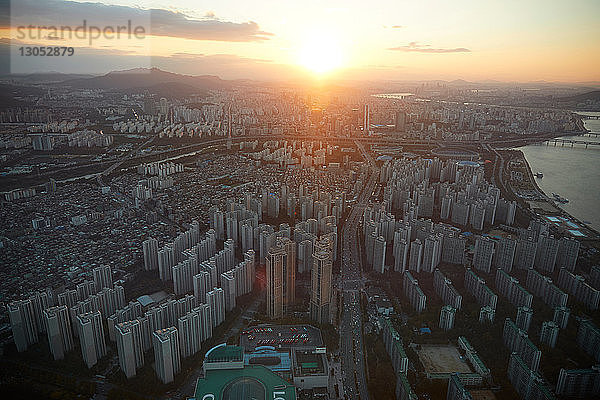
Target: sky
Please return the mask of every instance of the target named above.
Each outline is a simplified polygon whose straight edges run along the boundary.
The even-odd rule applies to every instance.
[[[313,76],[323,79],[386,80],[464,79],[469,80],[591,82],[600,82],[600,0],[520,0],[452,0],[391,1],[319,0],[296,1],[246,0],[193,1],[189,0],[106,0],[99,2],[52,0],[12,0],[10,25],[5,22],[0,28],[0,43],[5,46],[10,44],[12,72],[39,72],[46,71],[103,73],[113,70],[153,66],[174,72],[197,75],[209,74],[228,79],[240,78],[282,80]],[[61,38],[45,29],[40,36],[16,28],[29,26],[79,26],[83,22],[102,28],[118,26],[129,21],[144,28],[145,37],[130,39],[109,37],[94,39]],[[24,57],[17,54],[19,47],[28,46],[73,46],[75,51],[74,57]]]

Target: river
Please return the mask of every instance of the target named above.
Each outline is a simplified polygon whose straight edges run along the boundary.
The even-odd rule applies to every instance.
[[[563,146],[550,144],[548,145],[530,145],[520,148],[527,160],[533,173],[543,172],[544,176],[540,179],[536,179],[538,185],[549,197],[553,192],[569,199],[569,203],[560,205],[564,210],[581,221],[589,222],[590,226],[600,232],[600,145],[589,146],[587,150],[583,145],[576,145],[572,148],[568,145]],[[600,134],[600,120],[584,120],[585,126],[590,132]],[[576,139],[592,142],[600,142],[600,137],[586,136],[581,136]],[[582,114],[600,116],[600,112]]]

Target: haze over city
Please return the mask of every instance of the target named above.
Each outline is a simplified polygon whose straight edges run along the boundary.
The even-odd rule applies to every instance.
[[[600,36],[599,1],[335,1],[132,1],[0,0],[0,394],[8,399],[181,400],[509,400],[600,399]]]

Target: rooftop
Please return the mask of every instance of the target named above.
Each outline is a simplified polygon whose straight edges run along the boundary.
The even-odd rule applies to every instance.
[[[214,395],[216,399],[229,400],[255,399],[258,400],[270,400],[276,397],[286,400],[296,400],[296,394],[295,387],[273,372],[263,366],[257,365],[246,366],[242,369],[224,370],[209,370],[203,378],[199,378],[196,385],[195,396],[196,400],[204,399],[208,395]],[[275,397],[275,392],[279,393]]]
[[[243,352],[243,348],[239,346],[229,346],[224,343],[214,347],[207,352],[205,356],[205,362],[222,362],[243,361],[244,357]]]

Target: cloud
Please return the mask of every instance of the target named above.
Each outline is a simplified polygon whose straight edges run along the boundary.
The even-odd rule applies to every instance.
[[[174,53],[167,57],[153,57],[154,61],[160,60],[185,61],[195,61],[206,62],[208,61],[223,64],[233,64],[256,63],[272,63],[274,60],[244,57],[232,54],[213,54],[209,55],[200,53],[184,53],[180,52],[178,53]]]
[[[404,28],[404,26],[400,25],[394,25],[392,26],[391,27],[391,28],[396,29]]]
[[[243,42],[263,41],[270,39],[274,34],[262,31],[257,23],[253,21],[243,22],[232,22],[218,19],[212,11],[207,12],[204,18],[197,19],[180,12],[162,9],[144,9],[133,7],[95,3],[81,3],[72,1],[52,0],[20,0],[12,3],[11,14],[11,26],[65,26],[76,27],[82,25],[84,19],[88,26],[92,25],[100,27],[127,25],[128,20],[132,21],[133,26],[143,26],[151,35],[200,40]]]
[[[258,41],[267,40],[274,34],[261,31],[257,23],[252,21],[242,23],[238,23],[220,20],[212,18],[210,19],[196,20],[191,19],[184,14],[160,9],[154,9],[151,13],[151,35],[176,37],[190,39],[241,42]]]
[[[420,44],[417,42],[411,42],[407,45],[401,46],[396,47],[388,48],[388,50],[408,52],[431,53],[439,54],[452,53],[467,53],[472,51],[467,48],[462,47],[452,48],[434,48],[427,44]]]

